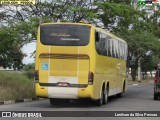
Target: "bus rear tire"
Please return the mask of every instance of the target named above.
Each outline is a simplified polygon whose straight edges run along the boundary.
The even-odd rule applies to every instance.
[[[105,92],[103,92],[103,104],[107,104],[108,100],[108,89],[107,87]]]
[[[124,96],[125,92],[125,81],[123,84],[123,91],[120,93],[116,94],[116,98],[117,96],[119,98]]]
[[[103,96],[104,93],[103,90],[102,90],[100,98],[97,100],[96,99],[96,104],[97,106],[101,106],[103,103],[104,97],[103,99],[104,94]]]

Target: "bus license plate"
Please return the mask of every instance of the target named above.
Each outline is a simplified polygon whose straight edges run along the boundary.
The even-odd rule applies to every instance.
[[[57,86],[62,87],[68,87],[69,85],[69,83],[61,82],[57,83]]]

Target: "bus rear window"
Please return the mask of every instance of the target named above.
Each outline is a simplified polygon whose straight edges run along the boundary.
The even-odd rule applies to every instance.
[[[47,25],[42,25],[40,28],[40,40],[42,44],[47,45],[64,46],[84,46],[88,44],[89,43],[90,35],[90,26],[67,24],[49,24]]]

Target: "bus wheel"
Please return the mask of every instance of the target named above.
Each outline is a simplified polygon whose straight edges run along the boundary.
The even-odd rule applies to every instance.
[[[116,97],[120,97],[119,98],[124,96],[125,92],[125,82],[123,85],[123,91],[120,93],[116,94]]]
[[[53,106],[59,103],[59,99],[56,99],[50,98],[50,104]]]
[[[106,88],[106,92],[103,92],[103,104],[107,104],[108,100],[108,88]]]
[[[100,98],[96,101],[96,103],[99,107],[100,106],[103,104],[103,94],[104,94],[103,90],[102,90]]]

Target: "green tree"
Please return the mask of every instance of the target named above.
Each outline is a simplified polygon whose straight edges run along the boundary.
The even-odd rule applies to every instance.
[[[9,11],[8,8],[2,7],[4,8],[3,12],[7,10],[13,14],[10,16],[10,20],[14,21],[25,21],[33,17],[37,17],[41,19],[48,17],[51,21],[55,22],[62,21],[67,21],[78,22],[84,19],[90,20],[93,19],[96,15],[97,14],[91,11],[95,9],[94,4],[96,2],[102,2],[107,0],[53,0],[51,1],[36,1],[38,2],[34,5],[17,6],[12,5],[11,10]],[[13,8],[15,9],[12,9]]]
[[[9,28],[12,28],[12,31],[19,41],[18,44],[19,48],[24,44],[36,39],[37,30],[38,26],[42,23],[54,21],[53,22],[69,21],[74,22],[79,22],[84,19],[88,21],[96,24],[103,23],[104,28],[119,36],[127,41],[129,50],[128,64],[132,69],[132,76],[134,81],[135,79],[138,63],[139,60],[142,65],[147,63],[147,56],[149,52],[153,56],[157,56],[157,60],[160,56],[158,52],[159,48],[159,43],[158,38],[160,37],[159,33],[160,29],[160,24],[159,20],[160,16],[160,11],[153,11],[152,15],[147,11],[144,10],[134,9],[134,7],[130,5],[130,0],[71,0],[53,0],[49,2],[39,2],[35,5],[18,6],[14,6],[19,9],[13,9],[9,11],[16,13],[12,15],[7,14],[6,12],[6,16],[4,10],[0,15],[3,19],[0,20],[6,21],[10,19],[9,23]],[[0,46],[1,50],[4,46]],[[9,38],[5,41],[10,40]],[[6,9],[6,7],[3,8]]]
[[[24,65],[23,68],[24,71],[34,71],[35,69],[35,64],[33,63],[29,63],[31,64]]]
[[[151,53],[149,54],[144,56],[144,60],[142,62],[142,69],[143,75],[147,73],[149,71],[151,75],[151,77],[153,77],[152,72],[154,70],[156,70],[156,66],[158,61],[157,57],[158,59],[158,57]],[[144,79],[144,76],[143,77]]]
[[[22,53],[21,49],[22,45],[18,42],[20,42],[20,37],[18,33],[11,28],[3,27],[4,28],[0,28],[0,66],[4,67],[5,68],[7,67],[12,68],[16,70],[18,70],[22,68],[23,67],[22,60],[25,55],[25,54]]]
[[[156,52],[160,50],[160,43],[154,32],[155,32],[153,24],[153,20],[149,20],[148,18],[148,14],[146,11],[142,11],[136,10],[131,6],[127,4],[121,4],[125,1],[122,0],[121,2],[117,3],[117,2],[113,0],[112,2],[106,2],[101,4],[97,4],[99,5],[99,11],[101,11],[99,15],[99,19],[101,20],[104,25],[104,27],[120,37],[127,41],[128,45],[128,67],[131,67],[131,71],[132,79],[135,80],[137,72],[138,64],[138,63],[146,60],[145,57],[149,52],[154,54],[155,55],[158,53]]]
[[[144,66],[147,60],[146,58],[149,56],[153,56],[158,54],[157,53],[160,49],[160,43],[158,39],[159,38],[156,38],[153,34],[146,32],[137,32],[132,30],[128,30],[130,31],[127,31],[123,33],[120,33],[122,34],[118,36],[120,36],[127,41],[128,45],[128,63],[130,68],[131,66],[131,72],[132,78],[134,81],[137,73],[138,63],[139,60],[141,62],[142,66]],[[155,63],[154,61],[153,65]],[[146,70],[148,70],[147,68]]]

